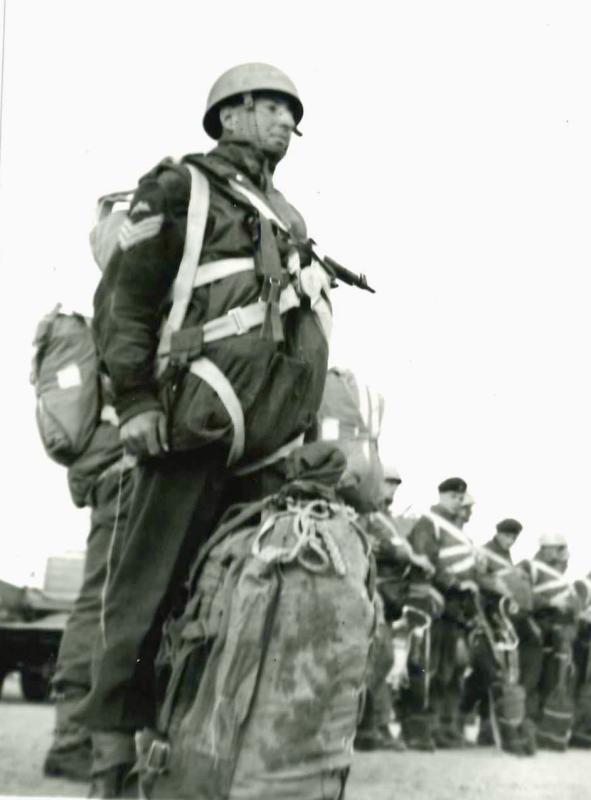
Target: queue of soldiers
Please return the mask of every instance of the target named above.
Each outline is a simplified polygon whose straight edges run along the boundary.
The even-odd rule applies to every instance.
[[[368,516],[368,527],[378,566],[378,588],[384,612],[365,716],[356,739],[357,748],[403,750],[409,748],[431,752],[438,748],[460,748],[471,744],[464,732],[478,717],[478,745],[496,745],[519,755],[533,755],[538,747],[563,752],[568,746],[591,747],[590,665],[591,603],[591,573],[573,581],[565,576],[569,557],[567,539],[559,533],[541,535],[537,553],[514,566],[510,552],[523,528],[516,519],[501,519],[491,540],[477,548],[463,529],[470,518],[473,501],[462,478],[447,479],[439,487],[439,502],[410,527],[406,518],[393,518],[388,511],[401,478],[394,469],[387,474],[384,509]],[[394,662],[393,636],[402,643],[407,661],[402,680],[386,683]],[[389,732],[393,711],[402,731],[399,739]]]
[[[515,520],[504,520],[490,544],[477,552],[464,530],[472,503],[461,478],[442,482],[439,502],[407,531],[388,512],[398,479],[387,475],[387,499],[374,469],[372,502],[356,502],[355,486],[377,462],[367,446],[375,435],[354,425],[347,438],[364,440],[354,470],[341,434],[325,437],[316,422],[326,383],[331,323],[330,288],[338,280],[368,286],[319,253],[298,211],[274,188],[273,175],[301,121],[304,107],[290,78],[265,64],[246,64],[223,73],[210,92],[202,125],[218,145],[209,154],[164,160],[142,178],[136,191],[103,197],[91,243],[103,275],[95,296],[92,330],[100,364],[101,417],[86,446],[67,463],[76,502],[92,509],[84,583],[62,642],[54,683],[57,697],[57,731],[45,765],[46,774],[92,780],[91,797],[121,797],[139,770],[142,796],[234,797],[230,783],[244,781],[239,797],[344,797],[353,739],[359,749],[461,747],[465,719],[480,713],[482,742],[491,738],[512,752],[531,752],[537,743],[564,748],[572,730],[556,700],[570,698],[574,646],[579,696],[588,691],[589,629],[581,616],[589,584],[571,586],[563,576],[566,544],[545,539],[537,555],[512,576],[510,548],[521,528]],[[290,659],[275,658],[282,675],[262,681],[263,660],[248,635],[266,652],[280,585],[299,570],[308,592],[300,601],[310,603],[325,579],[326,601],[317,611],[293,610],[303,632],[288,642]],[[258,742],[256,781],[238,757],[256,692],[279,686],[294,692],[304,683],[297,720],[276,697],[269,699],[278,752],[269,740]],[[393,654],[400,641],[406,649],[404,676],[391,691]],[[347,652],[338,616],[348,601],[355,619]],[[44,418],[50,398],[38,381],[40,427],[55,423],[56,407]],[[584,719],[569,741],[587,743],[590,730]],[[373,546],[373,557],[355,537],[361,525]],[[402,728],[400,741],[389,733],[393,711]],[[216,588],[224,581],[233,588],[221,600]],[[366,700],[357,731],[357,697]],[[248,541],[248,550],[232,551],[226,537],[236,545]],[[295,665],[312,654],[312,662],[298,673]],[[260,527],[237,529],[255,517]],[[287,593],[283,602],[298,604],[297,595]],[[363,687],[368,652],[372,669]],[[44,327],[45,340],[58,321]]]

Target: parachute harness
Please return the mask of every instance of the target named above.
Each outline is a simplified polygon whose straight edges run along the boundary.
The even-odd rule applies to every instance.
[[[357,517],[352,509],[321,499],[315,499],[303,504],[287,497],[287,509],[271,514],[263,524],[257,534],[252,546],[252,555],[267,564],[287,564],[295,562],[308,571],[317,574],[324,574],[332,570],[340,577],[347,575],[347,567],[337,544],[327,525],[326,521],[338,515],[345,515],[346,519],[351,522]],[[289,537],[294,539],[293,545],[280,547],[265,541],[282,518],[289,518],[290,522],[288,529]]]

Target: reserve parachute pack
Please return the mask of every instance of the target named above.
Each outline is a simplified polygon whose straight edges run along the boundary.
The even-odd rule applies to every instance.
[[[526,691],[520,684],[519,649],[519,639],[510,615],[516,608],[514,601],[508,594],[493,599],[489,597],[489,603],[485,611],[479,597],[475,596],[476,624],[470,636],[473,661],[484,659],[490,672],[490,683],[488,691],[488,707],[489,721],[494,741],[498,748],[517,755],[534,755],[536,751],[535,726],[526,717]]]
[[[231,509],[199,555],[190,580],[191,597],[179,625],[166,696],[159,715],[158,734],[145,731],[139,739],[139,772],[143,796],[154,798],[189,798],[197,800],[341,799],[353,752],[353,742],[362,706],[371,639],[375,625],[374,584],[368,543],[352,509],[337,501],[329,480],[336,482],[345,465],[341,454],[333,447],[316,442],[294,451],[288,460],[287,484],[268,500]]]
[[[259,190],[246,184],[242,175],[223,173],[204,156],[194,155],[179,163],[166,158],[149,175],[172,169],[191,184],[184,249],[171,294],[170,311],[162,323],[155,368],[162,406],[167,416],[170,446],[172,451],[192,450],[218,441],[228,446],[228,465],[245,466],[267,457],[288,443],[301,444],[303,431],[312,424],[320,399],[327,364],[331,319],[329,295],[331,277],[318,260],[302,266],[297,241],[290,239],[290,229]],[[253,256],[201,263],[201,259],[212,185],[231,197],[234,207],[242,207],[257,218],[260,234]],[[97,292],[104,308],[109,308],[109,293],[116,280],[121,252],[129,247],[125,226],[132,192],[119,192],[101,198],[91,242],[96,261],[105,274]],[[203,290],[207,321],[190,327],[185,325],[186,313],[194,292]],[[287,268],[281,262],[276,236],[288,241]],[[248,276],[254,274],[260,294],[253,303],[252,282]],[[100,319],[97,313],[94,324],[100,329]],[[283,321],[289,312],[289,325]]]
[[[63,313],[59,304],[54,310],[42,318],[37,327],[34,342],[35,351],[32,364],[31,381],[36,391],[36,421],[46,453],[55,461],[64,466],[70,466],[86,449],[98,424],[100,412],[100,393],[98,371],[98,359],[89,321],[79,313]]]
[[[332,368],[328,370],[322,401],[318,414],[319,440],[335,443],[347,458],[347,467],[338,492],[359,512],[364,513],[379,509],[383,497],[384,474],[378,451],[378,441],[384,409],[383,397],[369,387],[361,384],[350,369]]]

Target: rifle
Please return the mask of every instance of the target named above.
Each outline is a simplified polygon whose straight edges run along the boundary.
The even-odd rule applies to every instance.
[[[327,255],[320,256],[314,249],[311,249],[312,256],[324,267],[329,274],[338,280],[349,285],[369,292],[373,294],[375,291],[368,283],[365,274],[361,273],[358,274],[349,270]],[[311,239],[310,244],[316,244]]]

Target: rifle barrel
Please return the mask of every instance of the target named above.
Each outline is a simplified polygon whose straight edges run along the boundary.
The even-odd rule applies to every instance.
[[[328,267],[334,272],[336,278],[347,284],[369,292],[373,294],[375,291],[368,283],[365,274],[358,274],[349,270],[328,256],[324,256],[323,260]]]

